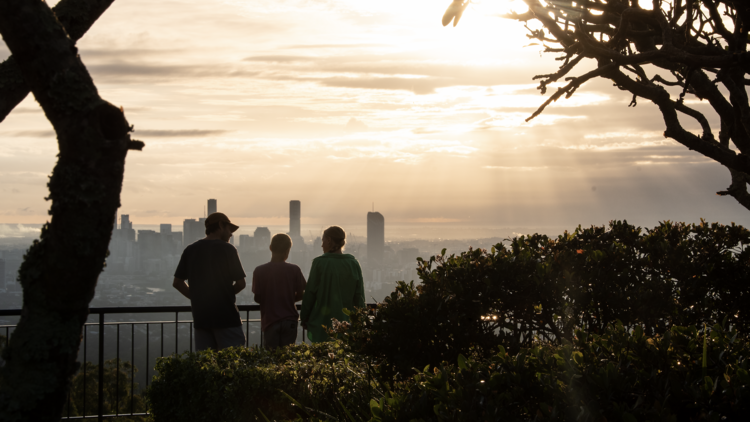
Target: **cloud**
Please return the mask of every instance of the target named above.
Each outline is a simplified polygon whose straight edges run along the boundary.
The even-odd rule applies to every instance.
[[[25,130],[23,131],[7,132],[2,135],[13,137],[18,137],[41,138],[55,138],[56,134],[54,130]]]
[[[353,132],[364,131],[368,129],[367,125],[355,118],[350,118],[346,125],[346,131],[349,132]]]
[[[256,62],[286,63],[295,62],[303,62],[308,61],[316,59],[315,58],[308,56],[278,55],[264,55],[262,56],[252,56],[244,58],[243,61]]]
[[[279,47],[281,49],[303,49],[307,50],[314,49],[359,49],[371,47],[383,47],[388,45],[386,44],[369,43],[349,44],[337,44],[299,44],[283,46]]]
[[[132,136],[157,137],[203,137],[213,135],[221,135],[230,131],[225,130],[202,130],[198,129],[172,130],[152,130],[146,129],[144,130],[140,129],[133,132]]]
[[[436,88],[443,86],[449,86],[451,85],[432,78],[403,78],[389,77],[375,78],[363,77],[351,78],[334,77],[330,78],[323,78],[318,81],[325,86],[350,88],[373,89],[398,90],[403,90],[413,92],[416,94],[428,94],[434,92]]]

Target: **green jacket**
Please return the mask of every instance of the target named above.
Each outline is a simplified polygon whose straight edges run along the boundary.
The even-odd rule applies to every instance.
[[[348,316],[343,313],[343,309],[352,310],[356,307],[365,308],[363,277],[361,268],[355,257],[349,254],[342,254],[326,253],[313,260],[302,303],[300,319],[303,324],[307,324],[308,338],[313,342],[319,342],[329,340],[324,327],[331,327],[331,319],[335,318],[339,321],[349,321]]]

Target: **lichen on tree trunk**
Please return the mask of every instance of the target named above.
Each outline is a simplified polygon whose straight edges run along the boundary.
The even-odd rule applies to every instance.
[[[4,352],[5,366],[0,369],[0,421],[59,421],[72,376],[79,365],[76,361],[81,341],[81,335],[98,277],[103,267],[119,202],[127,149],[141,149],[142,143],[130,140],[130,129],[122,110],[101,99],[91,78],[77,54],[74,43],[46,3],[36,0],[2,0],[0,4],[0,31],[26,83],[56,130],[60,154],[50,179],[51,221],[43,227],[39,241],[35,241],[27,253],[19,271],[19,280],[23,288],[23,312],[19,323]]]

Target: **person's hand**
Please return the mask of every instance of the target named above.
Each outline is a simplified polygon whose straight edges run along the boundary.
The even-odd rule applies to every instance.
[[[300,322],[301,327],[305,330],[307,330],[307,323],[305,322]]]

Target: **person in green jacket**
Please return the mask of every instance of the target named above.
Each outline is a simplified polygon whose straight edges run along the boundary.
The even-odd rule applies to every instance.
[[[354,256],[342,252],[346,235],[344,230],[337,226],[331,226],[324,231],[322,239],[322,246],[324,254],[314,259],[312,265],[303,298],[300,319],[302,327],[308,330],[308,338],[313,342],[321,342],[329,339],[325,329],[331,327],[333,317],[340,321],[349,321],[348,315],[344,314],[343,309],[354,310],[355,307],[365,308],[363,277],[360,265]]]

